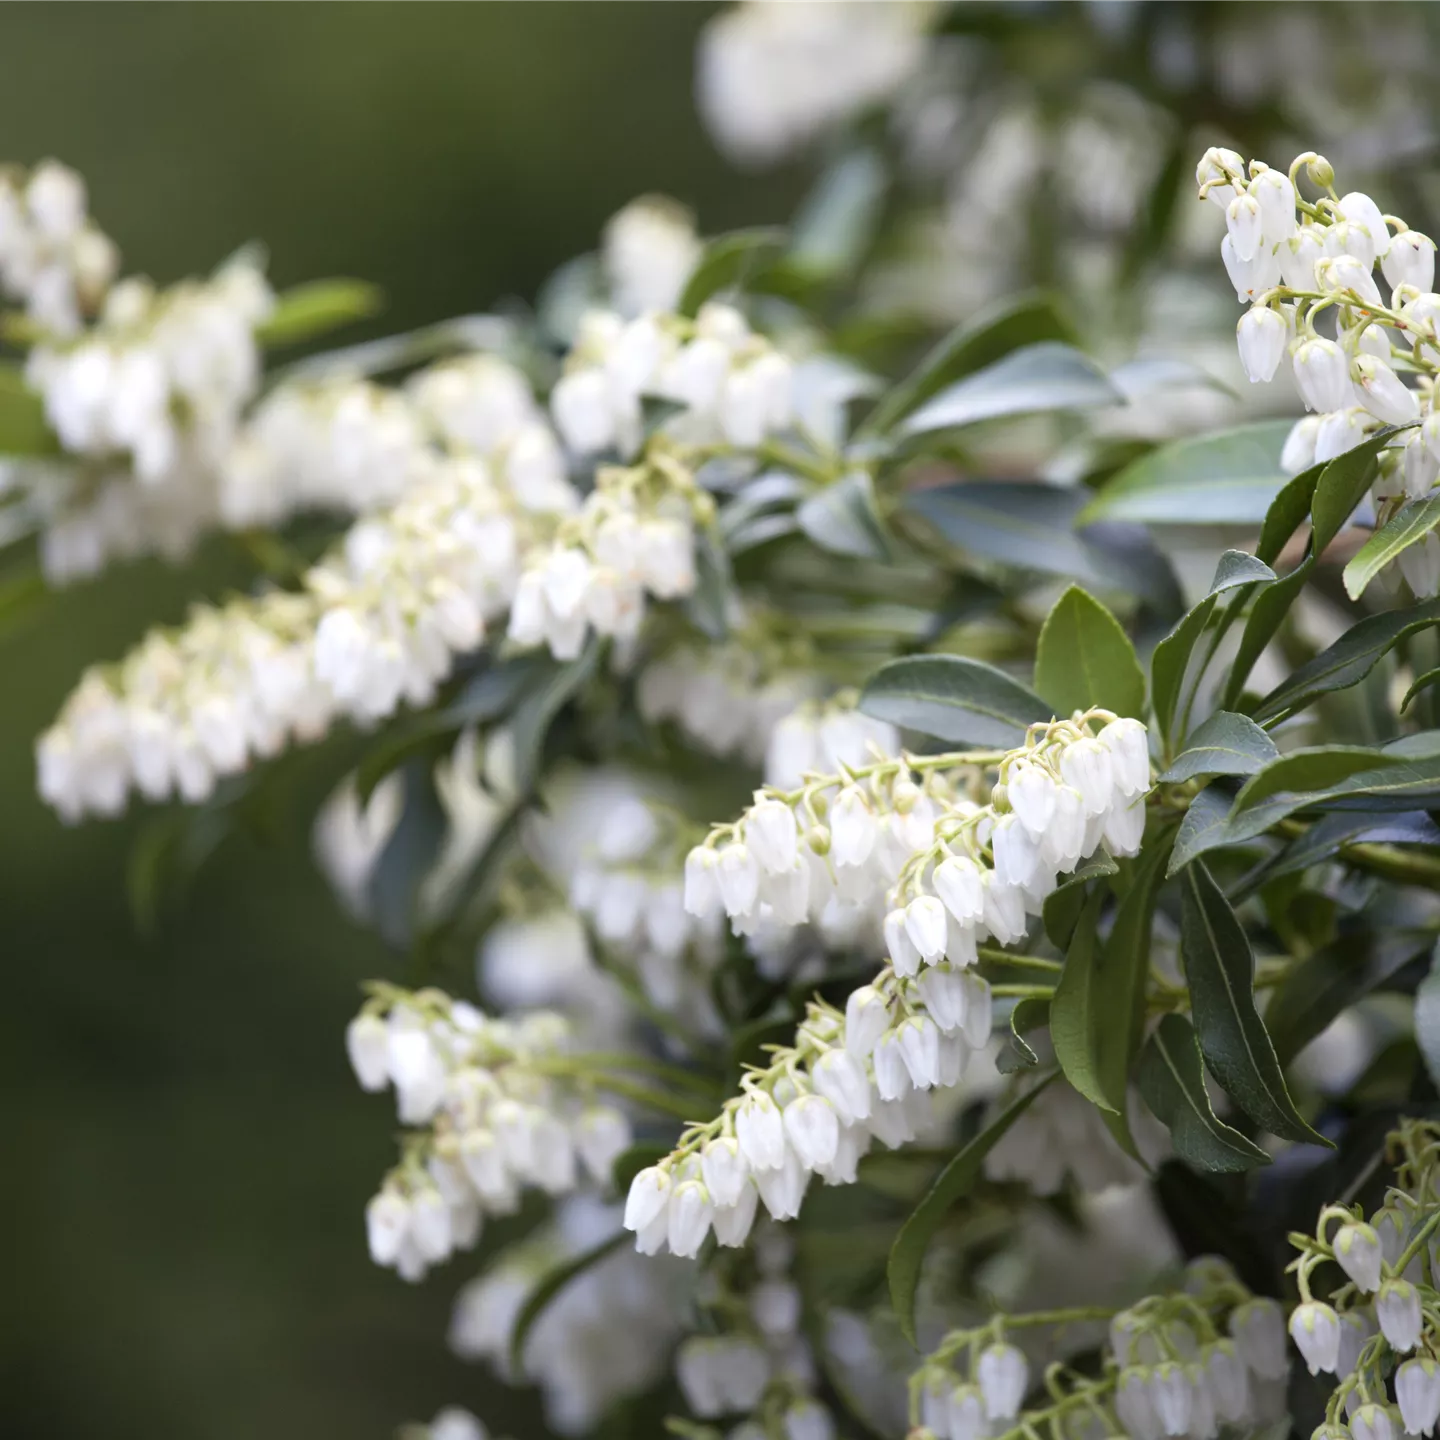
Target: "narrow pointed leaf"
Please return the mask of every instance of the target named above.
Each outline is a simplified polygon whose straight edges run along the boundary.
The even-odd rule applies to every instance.
[[[1183,1015],[1166,1014],[1144,1048],[1137,1073],[1137,1084],[1145,1104],[1169,1130],[1178,1155],[1200,1169],[1223,1172],[1244,1170],[1271,1163],[1266,1152],[1239,1132],[1221,1122],[1214,1114],[1206,1090],[1194,1031]]]
[[[1407,548],[1421,540],[1440,524],[1440,495],[1432,495],[1423,499],[1412,500],[1371,536],[1345,567],[1343,578],[1346,590],[1352,599],[1358,599],[1372,580]]]
[[[862,692],[858,708],[868,715],[955,744],[1008,747],[1022,743],[1027,725],[1052,718],[1052,708],[1012,677],[980,661],[958,656],[915,656],[889,662],[873,674]]]
[[[749,280],[773,265],[784,253],[787,242],[786,231],[776,228],[757,228],[731,232],[718,237],[707,244],[688,280],[677,307],[680,315],[695,317],[703,303],[722,291],[741,287]]]
[[[1282,1138],[1328,1145],[1300,1116],[1289,1095],[1275,1051],[1256,1008],[1253,989],[1254,962],[1250,944],[1231,907],[1202,861],[1189,865],[1182,875],[1181,949],[1199,1043],[1209,1069],[1238,1104],[1259,1125]]]
[[[1252,775],[1278,757],[1279,753],[1271,737],[1247,716],[1227,711],[1216,711],[1189,735],[1185,748],[1160,778],[1163,782],[1176,783],[1207,774]]]
[[[1143,716],[1145,679],[1129,638],[1110,612],[1083,589],[1072,585],[1058,600],[1045,621],[1039,637],[1035,673],[1035,690],[1062,716],[1097,704],[1126,716]]]
[[[1119,867],[1111,857],[1101,850],[1090,860],[1081,865],[1075,872],[1063,878],[1044,902],[1043,922],[1047,937],[1060,950],[1067,948],[1087,898],[1087,886],[1090,881],[1107,878],[1118,873]]]
[[[1237,796],[1232,814],[1235,818],[1281,793],[1327,790],[1355,775],[1403,763],[1403,759],[1372,748],[1335,745],[1301,749],[1275,759],[1244,785]]]
[[[804,501],[795,512],[801,530],[821,549],[834,554],[882,560],[889,557],[889,547],[885,531],[877,510],[873,481],[867,472],[857,469]]]
[[[931,1238],[953,1205],[969,1191],[979,1176],[985,1157],[1055,1076],[1050,1075],[1017,1100],[949,1161],[918,1206],[904,1222],[890,1249],[887,1272],[891,1300],[903,1333],[913,1346],[916,1342],[914,1305],[924,1257]]]
[[[304,283],[278,295],[272,312],[257,326],[256,339],[263,346],[297,344],[317,337],[341,326],[367,318],[379,312],[383,305],[383,291],[368,282],[355,279],[340,278]]]
[[[1311,552],[1316,557],[1323,554],[1333,539],[1345,525],[1363,497],[1375,474],[1378,454],[1399,431],[1393,427],[1386,427],[1357,446],[1328,462],[1319,475],[1311,502],[1311,513],[1313,530]]]
[[[1008,1044],[1002,1046],[996,1057],[996,1067],[1000,1074],[1010,1074],[1022,1069],[1029,1069],[1038,1066],[1038,1055],[1024,1038],[1027,1033],[1046,1024],[1048,1020],[1050,1001],[1042,996],[1023,997],[1013,1008],[1010,1017],[1010,1032]]]
[[[1198,856],[1208,850],[1227,843],[1226,823],[1233,803],[1233,793],[1213,784],[1194,796],[1180,825],[1167,873],[1173,877]]]

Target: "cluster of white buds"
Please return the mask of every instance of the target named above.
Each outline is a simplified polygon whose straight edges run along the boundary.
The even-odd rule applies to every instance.
[[[927,5],[886,0],[815,0],[799,6],[779,0],[749,0],[725,9],[706,26],[699,51],[697,96],[702,116],[714,140],[733,160],[748,164],[773,163],[868,106],[886,100],[920,70],[927,51],[925,30],[932,11]]]
[[[81,328],[83,314],[98,308],[117,271],[119,258],[115,245],[88,217],[85,185],[78,173],[51,159],[27,174],[9,167],[0,172],[0,288],[10,298],[25,304],[29,319],[42,330],[58,338],[69,338]]]
[[[1433,291],[1436,243],[1380,209],[1363,191],[1337,195],[1330,162],[1310,151],[1296,158],[1286,174],[1222,149],[1210,149],[1196,170],[1201,194],[1224,208],[1228,225],[1221,253],[1240,301],[1251,303],[1237,330],[1241,362],[1252,382],[1270,382],[1288,355],[1307,416],[1295,425],[1282,452],[1281,465],[1290,474],[1345,453],[1380,426],[1414,427],[1400,445],[1383,454],[1375,494],[1380,524],[1406,501],[1428,495],[1440,474],[1440,415],[1434,412],[1434,382],[1440,367],[1440,294]],[[1419,596],[1440,593],[1440,540],[1427,536],[1397,557],[1402,575]],[[1323,193],[1312,203],[1296,190],[1301,169]],[[1375,275],[1376,265],[1390,294],[1387,302]],[[1316,322],[1333,322],[1333,334],[1322,334]],[[1413,389],[1401,377],[1415,375]]]
[[[721,444],[753,450],[769,435],[789,427],[792,416],[792,362],[751,329],[742,314],[732,307],[712,302],[704,305],[693,322],[671,314],[646,314],[628,322],[612,311],[591,311],[582,318],[576,343],[551,396],[551,411],[565,444],[579,456],[615,451],[625,458],[638,452],[644,435],[643,399],[649,398],[682,407],[662,424],[663,432],[686,444]]]
[[[294,514],[311,508],[358,514],[398,500],[410,482],[425,446],[425,426],[402,394],[365,381],[346,378],[313,382],[295,381],[277,386],[255,409],[219,467],[219,505],[225,523],[235,527],[279,524]]]
[[[658,443],[636,467],[604,467],[597,472],[595,487],[576,514],[563,519],[553,541],[528,553],[512,599],[509,638],[523,646],[547,645],[556,659],[571,660],[580,655],[590,631],[625,642],[634,640],[644,619],[647,595],[662,600],[679,599],[692,593],[696,586],[695,525],[709,523],[714,503],[683,466]]]
[[[772,665],[770,651],[757,627],[741,624],[736,635],[720,644],[704,646],[688,642],[668,649],[647,663],[637,679],[636,699],[641,715],[650,723],[674,721],[689,740],[713,755],[738,757],[758,767],[766,759],[777,725],[816,690],[817,678],[777,655]],[[835,769],[839,757],[809,768]],[[786,782],[773,776],[766,774],[773,784]]]
[[[1133,1440],[1213,1440],[1226,1425],[1251,1430],[1285,1413],[1285,1379],[1288,1373],[1283,1310],[1275,1301],[1254,1298],[1223,1259],[1202,1256],[1187,1266],[1183,1290],[1149,1297],[1121,1311],[1092,1307],[998,1316],[983,1326],[950,1332],[910,1379],[912,1435],[931,1440],[993,1440],[1052,1432],[1071,1433],[1059,1424],[1070,1417],[1094,1419],[1095,1433],[1128,1435]],[[1108,1321],[1108,1336],[1101,1348],[1101,1373],[1092,1379],[1056,1368],[1047,1376],[1044,1402],[1030,1409],[1025,1404],[1033,1381],[1029,1360],[1013,1338],[1027,1332],[1079,1333]]]
[[[27,379],[43,397],[47,417],[66,451],[95,458],[129,456],[139,482],[157,483],[186,460],[217,465],[232,443],[242,408],[255,392],[261,367],[254,329],[273,307],[273,295],[259,270],[246,261],[231,261],[205,282],[186,282],[159,293],[146,280],[128,279],[109,291],[98,323],[74,340],[35,346],[27,361]]]
[[[514,1021],[497,1020],[436,990],[409,992],[375,983],[371,997],[346,1032],[347,1052],[362,1088],[373,1093],[394,1085],[401,1124],[417,1128],[405,1138],[402,1158],[366,1209],[371,1258],[413,1281],[458,1249],[471,1249],[478,1239],[483,1214],[512,1214],[526,1185],[556,1196],[574,1190],[584,1173],[600,1186],[609,1185],[613,1162],[632,1142],[629,1121],[619,1110],[591,1102],[564,1055],[570,1031],[562,1018],[541,1011]]]
[[[676,1378],[689,1411],[697,1418],[708,1421],[746,1417],[730,1426],[727,1440],[760,1440],[775,1435],[791,1440],[831,1440],[836,1431],[832,1415],[815,1397],[816,1371],[812,1349],[802,1333],[803,1294],[791,1276],[794,1248],[779,1230],[767,1222],[753,1240],[748,1253],[711,1268],[701,1282],[699,1302],[718,1332],[693,1336],[680,1345],[675,1356]]]
[[[241,772],[253,758],[272,757],[289,741],[319,739],[333,718],[333,700],[315,674],[312,648],[316,611],[311,597],[270,592],[254,600],[238,600],[221,607],[198,606],[177,630],[154,630],[117,666],[91,668],[68,698],[56,723],[37,740],[38,783],[41,796],[70,822],[88,813],[109,816],[122,811],[132,789],[154,801],[177,795],[189,804],[209,797],[218,778]]]
[[[1031,727],[1023,745],[1008,752],[971,752],[876,760],[829,775],[807,775],[798,789],[757,791],[755,805],[737,822],[716,828],[686,861],[686,906],[701,916],[722,907],[741,934],[765,919],[793,926],[813,919],[824,930],[883,904],[883,938],[897,976],[909,978],[947,959],[960,967],[974,962],[978,945],[992,937],[1002,947],[1020,939],[1059,879],[1102,846],[1117,857],[1137,854],[1143,833],[1151,769],[1144,724],[1098,708]]]
[[[1382,1205],[1367,1218],[1361,1205],[1323,1207],[1314,1235],[1292,1234],[1299,1256],[1292,1264],[1302,1299],[1290,1316],[1289,1331],[1311,1374],[1330,1373],[1338,1382],[1327,1403],[1325,1435],[1340,1437],[1347,1433],[1359,1440],[1395,1440],[1398,1422],[1407,1435],[1430,1435],[1440,1421],[1440,1296],[1435,1283],[1440,1270],[1440,1207],[1434,1199],[1440,1171],[1440,1126],[1428,1121],[1403,1120],[1389,1138],[1387,1153],[1400,1156],[1398,1171]],[[1324,1301],[1314,1297],[1314,1275],[1328,1261],[1338,1266],[1345,1278]]]
[[[650,195],[636,198],[611,218],[603,232],[601,256],[611,307],[627,320],[646,313],[674,311],[703,250],[691,211],[664,196]]]
[[[559,1200],[549,1221],[506,1250],[456,1296],[449,1333],[450,1348],[464,1360],[487,1362],[501,1379],[514,1383],[522,1378],[540,1388],[548,1428],[564,1436],[586,1433],[621,1398],[648,1390],[663,1374],[680,1329],[684,1291],[692,1277],[687,1266],[656,1264],[621,1246],[573,1277],[548,1303],[524,1339],[517,1376],[511,1361],[515,1324],[536,1287],[560,1266],[595,1248],[616,1232],[617,1209],[583,1193]]]

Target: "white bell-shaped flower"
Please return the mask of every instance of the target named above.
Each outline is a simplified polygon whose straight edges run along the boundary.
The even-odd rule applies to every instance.
[[[905,932],[926,965],[932,965],[944,959],[948,937],[946,912],[941,902],[933,896],[919,896],[905,907]]]
[[[1368,354],[1361,354],[1352,361],[1351,372],[1357,400],[1371,414],[1386,424],[1401,425],[1414,423],[1420,419],[1419,399],[1415,391],[1406,387],[1392,368],[1382,360]]]
[[[827,1099],[818,1094],[800,1095],[786,1106],[783,1115],[786,1137],[801,1162],[807,1169],[815,1170],[827,1165],[834,1159],[839,1139],[839,1123],[835,1109]]]
[[[1342,1377],[1353,1373],[1358,1363],[1360,1354],[1365,1342],[1375,1333],[1376,1327],[1365,1313],[1357,1310],[1350,1310],[1340,1316],[1340,1327],[1341,1335],[1336,1374]]]
[[[989,1433],[989,1423],[985,1413],[983,1397],[978,1386],[971,1384],[958,1384],[951,1389],[947,1403],[947,1424],[950,1440],[987,1440]]]
[[[1431,1435],[1440,1419],[1440,1365],[1427,1355],[1405,1361],[1397,1368],[1394,1378],[1394,1389],[1405,1432],[1410,1436]]]
[[[1149,1398],[1163,1434],[1171,1437],[1185,1435],[1191,1422],[1193,1397],[1190,1379],[1183,1365],[1175,1361],[1163,1361],[1150,1371],[1148,1382]]]
[[[1096,816],[1104,813],[1111,805],[1115,787],[1114,757],[1109,747],[1101,744],[1099,740],[1086,737],[1068,744],[1060,757],[1061,772],[1067,783],[1081,794],[1086,816]]]
[[[1430,292],[1434,282],[1436,245],[1434,241],[1417,231],[1407,230],[1393,237],[1390,247],[1381,262],[1382,274],[1393,289],[1403,285],[1409,285],[1422,292]]]
[[[760,872],[758,865],[748,846],[743,841],[726,845],[719,853],[719,859],[716,872],[720,895],[727,914],[733,918],[749,916],[755,909],[758,901]]]
[[[1319,415],[1307,415],[1295,424],[1287,437],[1280,456],[1280,468],[1286,476],[1297,474],[1313,465],[1315,461],[1316,441],[1321,420]]]
[[[1391,238],[1379,207],[1372,198],[1361,192],[1350,192],[1339,200],[1338,209],[1346,222],[1363,227],[1368,233],[1377,257],[1385,257],[1391,246]]]
[[[951,1034],[963,1029],[966,1009],[965,973],[943,966],[927,968],[917,979],[916,987],[926,1010],[943,1034]]]
[[[963,924],[972,923],[982,918],[985,910],[985,895],[981,869],[972,858],[952,856],[941,862],[933,873],[932,884],[942,903],[954,919]]]
[[[719,854],[715,849],[698,845],[687,854],[684,869],[684,907],[687,913],[704,920],[717,912],[722,905],[718,874]]]
[[[1316,265],[1325,255],[1324,235],[1314,226],[1308,224],[1300,227],[1287,241],[1280,244],[1277,253],[1284,283],[1292,289],[1311,291],[1317,288]]]
[[[375,1014],[361,1014],[351,1021],[346,1032],[346,1048],[351,1065],[362,1090],[373,1093],[383,1090],[389,1082],[389,1034],[384,1021]]]
[[[1403,491],[1407,498],[1420,499],[1427,496],[1440,476],[1440,465],[1421,431],[1412,431],[1405,441],[1401,470]]]
[[[1204,1354],[1203,1364],[1206,1382],[1217,1416],[1230,1424],[1237,1424],[1248,1417],[1250,1401],[1249,1384],[1249,1373],[1232,1341],[1219,1341],[1209,1347]]]
[[[960,976],[964,1003],[962,1029],[967,1044],[974,1049],[980,1049],[988,1042],[993,1028],[993,997],[990,984],[982,977],[971,972],[965,972]]]
[[[1274,245],[1288,241],[1297,229],[1296,199],[1293,185],[1285,172],[1266,168],[1256,175],[1249,185],[1249,194],[1257,203],[1260,211],[1262,236],[1265,244]]]
[[[981,1392],[987,1419],[994,1421],[1009,1421],[1019,1415],[1029,1383],[1029,1367],[1024,1355],[1017,1347],[1003,1342],[998,1342],[986,1347],[981,1353],[976,1365],[975,1377]]]
[[[835,1424],[830,1412],[814,1400],[805,1399],[792,1404],[784,1413],[782,1420],[785,1440],[835,1440]]]
[[[871,986],[867,985],[856,988],[847,999],[844,1044],[847,1053],[861,1061],[869,1057],[881,1037],[889,1028],[891,1021],[890,1009],[883,995]]]
[[[1415,1348],[1420,1339],[1423,1324],[1420,1293],[1416,1286],[1403,1279],[1388,1279],[1380,1285],[1375,1303],[1375,1311],[1379,1327],[1386,1340],[1397,1353],[1405,1353]]]
[[[863,866],[870,857],[877,837],[876,818],[859,786],[849,785],[842,789],[832,806],[829,818],[831,837],[831,859],[837,867]]]
[[[1380,1237],[1372,1226],[1362,1221],[1343,1224],[1336,1232],[1333,1243],[1335,1258],[1347,1275],[1363,1293],[1372,1293],[1379,1288],[1381,1279],[1382,1255]]]
[[[701,1151],[702,1175],[715,1207],[733,1207],[739,1200],[749,1174],[749,1167],[741,1152],[738,1140],[732,1136],[720,1136],[708,1141]]]
[[[1160,1440],[1162,1429],[1151,1399],[1148,1369],[1140,1366],[1129,1366],[1122,1371],[1117,1382],[1114,1402],[1117,1417],[1124,1431],[1133,1440]]]
[[[846,1049],[828,1049],[818,1058],[811,1069],[811,1078],[817,1093],[830,1102],[842,1124],[853,1125],[868,1118],[871,1108],[870,1084],[861,1061]],[[922,994],[926,977],[944,972],[930,968],[921,977]]]
[[[1340,1337],[1339,1321],[1335,1312],[1327,1303],[1310,1301],[1298,1305],[1290,1316],[1289,1333],[1312,1375],[1322,1372],[1334,1373],[1338,1364]]]
[[[922,958],[908,930],[906,910],[897,908],[890,911],[885,917],[882,928],[888,956],[896,974],[903,977],[910,977],[918,973]]]
[[[1243,315],[1237,324],[1237,341],[1241,362],[1251,383],[1267,383],[1272,380],[1285,353],[1289,338],[1289,328],[1281,314],[1268,306],[1254,306]]]
[[[1262,244],[1262,213],[1258,202],[1251,194],[1237,194],[1227,208],[1226,215],[1228,235],[1237,257],[1244,262],[1251,262]]]
[[[675,1186],[668,1209],[668,1241],[671,1252],[683,1258],[694,1258],[709,1232],[713,1210],[710,1194],[701,1180],[684,1180]]]
[[[410,1231],[411,1217],[411,1203],[398,1190],[387,1188],[371,1199],[366,1210],[367,1243],[372,1260],[375,1264],[385,1267],[393,1266]]]
[[[754,1182],[761,1200],[772,1217],[777,1220],[793,1219],[798,1215],[809,1180],[809,1173],[792,1150],[787,1149],[782,1165],[778,1168],[755,1172]]]
[[[1373,421],[1368,412],[1358,407],[1349,407],[1323,416],[1317,433],[1315,458],[1318,463],[1335,459],[1363,442]]]
[[[930,1089],[939,1083],[939,1029],[927,1015],[912,1015],[901,1024],[897,1031],[901,1056],[916,1090]]]
[[[637,1232],[664,1215],[670,1202],[673,1186],[669,1172],[654,1166],[643,1169],[634,1176],[627,1194],[623,1223],[626,1229]]]
[[[798,855],[798,828],[794,813],[789,806],[777,799],[768,799],[758,796],[745,821],[746,842],[762,869],[771,874],[786,872],[794,868]]]
[[[1396,562],[1407,584],[1417,598],[1431,598],[1440,593],[1440,538],[1431,531],[1419,541],[1410,545],[1397,556]]]
[[[1353,1440],[1395,1440],[1395,1428],[1388,1409],[1382,1405],[1371,1403],[1358,1406],[1350,1416],[1349,1427]]]
[[[741,1152],[752,1171],[757,1173],[780,1168],[785,1162],[787,1150],[782,1116],[772,1097],[762,1091],[751,1090],[735,1112],[735,1128]]]
[[[1354,295],[1361,304],[1381,308],[1382,300],[1370,265],[1350,254],[1326,257],[1317,264],[1316,273],[1320,287],[1323,291]]]
[[[1003,884],[992,874],[986,874],[984,924],[998,944],[1006,946],[1024,937],[1027,931],[1026,914],[1023,892],[1015,887]]]
[[[1233,237],[1227,233],[1221,245],[1222,259],[1239,301],[1243,303],[1253,302],[1279,283],[1281,276],[1279,259],[1275,249],[1261,243],[1248,261],[1237,254]]]
[[[1031,886],[1044,862],[1040,844],[1036,837],[1022,825],[1014,813],[999,817],[990,840],[993,848],[995,883],[1025,889]]]
[[[615,1160],[631,1146],[633,1135],[629,1120],[622,1112],[611,1106],[595,1105],[587,1108],[576,1122],[574,1136],[575,1147],[587,1172],[599,1184],[609,1187]]]
[[[1051,823],[1054,812],[1058,783],[1047,769],[1030,761],[1022,760],[1009,767],[1004,782],[1009,805],[1023,826],[1037,837],[1042,837]]]
[[[739,1248],[745,1244],[752,1229],[759,1202],[759,1193],[754,1184],[746,1181],[733,1205],[716,1207],[712,1216],[712,1227],[718,1243],[724,1247]]]
[[[882,1101],[897,1100],[910,1091],[912,1085],[909,1071],[902,1053],[899,1034],[893,1029],[881,1036],[874,1048],[872,1060],[877,1091]]]
[[[1324,414],[1340,410],[1352,403],[1348,367],[1343,351],[1335,342],[1321,337],[1312,337],[1300,343],[1294,353],[1293,362],[1296,381],[1302,400],[1309,410]]]
[[[1225,211],[1237,192],[1233,180],[1238,179],[1243,185],[1244,160],[1237,152],[1223,147],[1209,147],[1196,167],[1196,186],[1206,187],[1205,196]]]

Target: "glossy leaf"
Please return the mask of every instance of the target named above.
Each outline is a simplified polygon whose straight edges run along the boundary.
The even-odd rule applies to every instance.
[[[891,1301],[903,1333],[913,1346],[916,1342],[914,1307],[924,1256],[933,1235],[953,1205],[967,1193],[979,1176],[985,1157],[1054,1077],[1053,1073],[1013,1103],[948,1162],[916,1209],[909,1216],[897,1234],[890,1251],[887,1272]]]
[[[1336,855],[1344,845],[1356,843],[1440,845],[1440,829],[1423,810],[1391,814],[1343,811],[1330,814],[1308,827],[1304,833],[1295,839],[1266,867],[1262,879],[1267,880],[1304,870]]]
[[[1046,935],[1058,949],[1065,949],[1068,945],[1086,901],[1086,887],[1090,881],[1105,878],[1118,873],[1119,868],[1115,861],[1102,849],[1070,875],[1063,877],[1044,902],[1043,921]]]
[[[1195,1034],[1188,1020],[1174,1013],[1164,1016],[1144,1047],[1137,1072],[1137,1087],[1148,1108],[1169,1130],[1177,1153],[1188,1162],[1204,1170],[1224,1172],[1244,1170],[1271,1163],[1266,1151],[1216,1117],[1207,1094]]]
[[[889,547],[885,531],[877,510],[873,480],[867,472],[855,469],[833,484],[806,499],[796,510],[796,518],[801,529],[821,549],[834,554],[880,560],[888,559]]]
[[[1292,422],[1266,421],[1219,433],[1177,440],[1149,452],[1107,481],[1082,516],[1082,523],[1104,518],[1187,525],[1256,523],[1262,520],[1286,481],[1278,461]]]
[[[578,1255],[563,1262],[546,1273],[529,1293],[515,1321],[509,1344],[510,1368],[515,1375],[523,1375],[525,1371],[523,1359],[525,1344],[534,1326],[548,1306],[569,1283],[617,1250],[629,1237],[629,1233],[623,1229]]]
[[[1406,608],[1374,614],[1359,622],[1326,649],[1291,674],[1256,706],[1253,717],[1263,723],[1304,707],[1320,695],[1358,684],[1397,643],[1416,631],[1440,624],[1440,599],[1433,599]]]
[[[1203,852],[1228,842],[1226,824],[1233,801],[1233,793],[1213,785],[1197,793],[1192,799],[1179,828],[1168,868],[1168,875],[1174,876]]]
[[[1247,716],[1227,711],[1216,711],[1189,735],[1184,749],[1160,778],[1163,782],[1176,783],[1207,774],[1252,775],[1278,757],[1279,753],[1271,737]]]
[[[1229,678],[1222,694],[1221,708],[1235,709],[1250,673],[1259,657],[1274,637],[1307,580],[1315,564],[1313,556],[1307,556],[1294,570],[1263,589],[1258,595],[1247,619],[1235,656],[1231,662]]]
[[[741,287],[751,278],[775,263],[784,253],[787,243],[786,231],[776,228],[757,228],[734,231],[720,236],[708,243],[687,282],[677,307],[680,315],[694,317],[704,303],[720,292]]]
[[[858,436],[882,435],[921,404],[958,379],[996,361],[1020,347],[1047,341],[1074,342],[1076,335],[1051,295],[1031,294],[1008,299],[952,331],[927,354],[914,371],[882,397],[858,429]]]
[[[1311,553],[1317,557],[1323,554],[1335,536],[1345,525],[1363,497],[1374,476],[1378,454],[1399,431],[1393,427],[1386,427],[1354,448],[1328,462],[1321,471],[1311,500],[1312,534]]]
[[[1440,666],[1422,673],[1414,680],[1405,693],[1400,706],[1401,713],[1407,710],[1412,702],[1416,697],[1440,682]]]
[[[302,343],[341,327],[375,315],[383,308],[383,291],[368,282],[344,277],[302,284],[280,293],[272,311],[256,328],[256,339],[263,346],[278,346]]]
[[[1129,638],[1108,610],[1080,587],[1072,585],[1057,601],[1043,625],[1038,641],[1034,688],[1061,716],[1098,704],[1125,716],[1142,717],[1144,712],[1145,678]]]
[[[1112,1066],[1105,1065],[1101,1052],[1108,1021],[1123,1023],[1129,1007],[1107,993],[1099,962],[1098,918],[1105,895],[1097,889],[1089,895],[1071,938],[1061,975],[1050,1007],[1051,1036],[1058,1064],[1073,1087],[1098,1107],[1118,1112],[1124,1104],[1124,1078],[1121,1074],[1117,1097]]]
[[[907,417],[897,428],[906,436],[957,428],[1003,417],[1049,411],[1083,409],[1122,404],[1125,398],[1096,363],[1072,346],[1055,340],[1025,347],[948,387]]]
[[[1372,748],[1335,745],[1300,749],[1275,759],[1244,785],[1237,796],[1232,814],[1236,817],[1283,792],[1324,791],[1358,774],[1402,763],[1400,758]]]
[[[868,715],[952,743],[1009,748],[1022,743],[1027,725],[1052,718],[1054,712],[1049,705],[1002,671],[980,661],[958,656],[915,656],[889,662],[872,675],[863,690],[857,707]]]
[[[420,888],[435,863],[449,823],[436,791],[429,763],[412,758],[404,770],[404,798],[400,818],[381,851],[368,883],[368,899],[376,928],[386,941],[399,949],[409,945],[414,931]]]
[[[1249,940],[1224,895],[1201,860],[1183,870],[1181,948],[1197,1036],[1207,1065],[1228,1093],[1255,1122],[1280,1138],[1327,1144],[1298,1114],[1290,1097],[1273,1046],[1256,1007],[1253,990],[1254,962]]]
[[[1410,501],[1382,527],[1375,531],[1345,567],[1343,578],[1346,590],[1351,599],[1358,599],[1373,579],[1408,547],[1421,540],[1440,524],[1440,495],[1432,495],[1422,499]]]

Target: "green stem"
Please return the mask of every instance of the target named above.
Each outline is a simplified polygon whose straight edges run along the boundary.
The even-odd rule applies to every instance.
[[[1037,956],[1010,953],[998,947],[982,945],[977,947],[977,953],[980,960],[1004,966],[1035,969],[1059,973],[1063,968],[1062,962]]]

